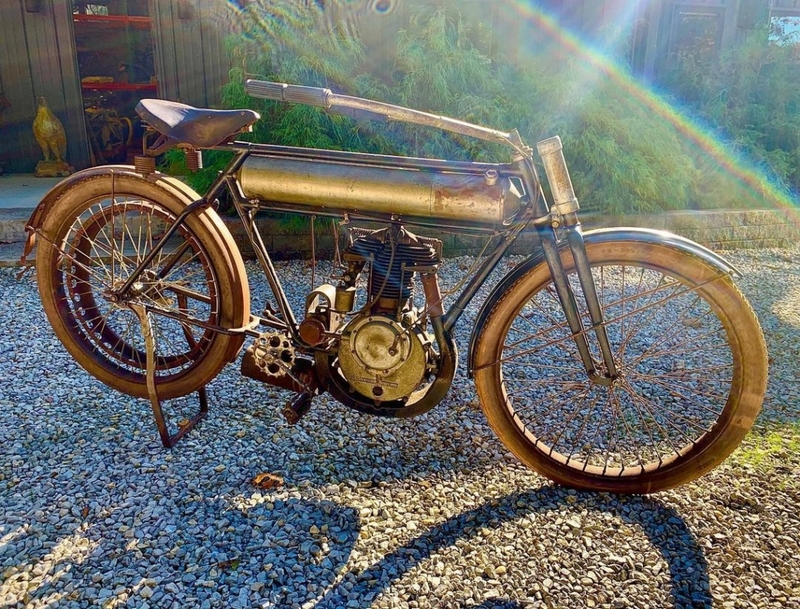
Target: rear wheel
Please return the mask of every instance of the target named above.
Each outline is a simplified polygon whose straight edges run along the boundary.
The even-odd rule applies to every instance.
[[[569,331],[546,264],[540,264],[523,275],[498,301],[485,322],[475,348],[475,382],[482,406],[497,436],[525,463],[556,482],[576,488],[634,493],[659,491],[692,480],[718,465],[741,441],[760,409],[766,385],[766,347],[754,312],[728,276],[692,255],[663,245],[626,241],[587,244],[587,251],[619,373],[617,380],[598,383],[589,379]],[[571,285],[582,300],[571,254],[564,250],[562,257]],[[602,358],[589,332],[596,370],[602,371]],[[588,314],[583,311],[584,327],[589,328]]]
[[[138,318],[124,301],[115,302],[110,293],[120,288],[173,222],[187,203],[176,193],[135,177],[103,175],[80,182],[61,196],[45,219],[36,257],[37,274],[43,307],[59,339],[80,365],[105,384],[130,395],[146,398],[146,350]],[[242,338],[221,334],[200,324],[227,327],[240,323],[242,303],[242,281],[229,259],[227,251],[208,219],[201,215],[189,217],[136,282],[127,301],[148,305],[180,319],[153,312],[150,319],[156,344],[156,382],[160,398],[166,399],[187,394],[208,383],[223,367]]]

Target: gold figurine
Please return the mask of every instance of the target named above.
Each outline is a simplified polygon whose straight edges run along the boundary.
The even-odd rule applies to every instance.
[[[33,123],[33,129],[34,135],[44,155],[44,160],[38,163],[35,172],[35,177],[61,177],[70,175],[74,170],[64,159],[66,151],[66,134],[62,123],[49,108],[44,97],[37,97],[38,105],[38,111]]]

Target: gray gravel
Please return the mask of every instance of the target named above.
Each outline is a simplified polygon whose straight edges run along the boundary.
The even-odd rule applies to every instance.
[[[746,274],[741,284],[765,327],[772,360],[768,397],[754,433],[728,462],[696,483],[651,497],[624,497],[559,489],[520,465],[491,434],[474,397],[472,384],[461,374],[447,400],[431,412],[408,422],[364,417],[322,396],[299,426],[290,429],[279,414],[284,394],[239,376],[237,366],[230,366],[210,385],[211,415],[172,450],[161,448],[147,402],[112,393],[77,367],[54,337],[42,313],[33,276],[17,282],[9,270],[0,270],[0,326],[4,328],[0,357],[0,606],[19,607],[615,607],[800,607],[800,427],[800,366],[800,251],[733,252],[728,255]],[[258,490],[250,481],[262,471],[281,476],[283,486]],[[173,421],[192,412],[192,400],[171,401]],[[303,263],[286,264],[299,289],[308,270]],[[470,318],[459,325],[459,346],[465,354]],[[450,270],[466,266],[467,260],[448,261]]]

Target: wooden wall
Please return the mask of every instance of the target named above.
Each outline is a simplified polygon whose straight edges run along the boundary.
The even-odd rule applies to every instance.
[[[224,41],[232,20],[228,3],[222,0],[149,0],[149,8],[152,21],[156,68],[159,80],[159,97],[198,106],[214,106],[220,103],[220,87],[226,83],[231,65],[231,56],[225,51]]]
[[[41,0],[40,12],[32,13],[25,10],[24,0],[3,0],[0,12],[0,88],[11,105],[2,113],[3,121],[0,127],[0,162],[4,163],[6,172],[32,172],[37,162],[44,158],[33,135],[32,124],[37,112],[37,96],[44,96],[51,109],[62,122],[68,134],[67,160],[77,168],[88,165],[88,152],[85,136],[81,137],[85,128],[68,3],[66,0]]]
[[[44,96],[52,110],[64,125],[68,135],[67,161],[78,169],[89,166],[89,155],[73,31],[71,4],[69,0],[40,0],[40,12],[27,12],[24,0],[0,0],[0,90],[11,105],[3,111],[0,127],[0,160],[6,173],[31,173],[43,156],[33,135],[32,124],[37,112],[37,96]],[[160,97],[202,106],[219,105],[221,87],[227,80],[232,58],[224,50],[224,38],[227,34],[226,22],[219,13],[229,4],[223,0],[149,0],[156,66]]]

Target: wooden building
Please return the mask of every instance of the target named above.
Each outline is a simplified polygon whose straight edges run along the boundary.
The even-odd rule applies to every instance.
[[[141,131],[132,108],[143,97],[160,97],[197,105],[216,105],[220,87],[225,81],[231,64],[223,46],[225,1],[209,0],[2,0],[0,7],[0,168],[8,173],[32,171],[43,155],[33,136],[31,125],[37,113],[37,98],[42,97],[67,130],[67,161],[76,168],[107,162],[121,162],[141,144]]]
[[[0,7],[0,170],[7,172],[31,172],[42,155],[31,130],[41,96],[66,127],[68,144],[67,159],[76,169],[103,162],[120,162],[138,149],[141,129],[132,110],[139,98],[156,96],[196,105],[217,105],[220,87],[227,79],[232,60],[223,43],[238,7],[261,0],[2,0]],[[800,15],[800,0],[527,0],[553,18],[564,29],[589,40],[597,38],[624,19],[629,21],[630,62],[634,72],[647,81],[676,53],[688,47],[714,53],[747,39],[758,25],[770,19],[792,19]],[[490,29],[490,53],[501,53],[513,61],[521,60],[526,39],[537,25],[519,12],[525,3],[491,0],[295,0],[322,5],[332,21],[355,21],[375,70],[392,70],[396,31],[408,25],[409,5],[456,3],[466,19],[478,19]]]

